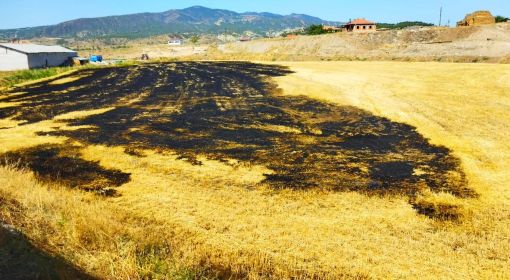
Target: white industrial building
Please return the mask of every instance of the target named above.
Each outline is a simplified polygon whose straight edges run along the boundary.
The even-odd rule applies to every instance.
[[[70,58],[77,56],[77,52],[60,46],[50,46],[30,44],[0,43],[0,71],[8,71],[29,69],[38,68],[60,66],[68,62]]]
[[[181,46],[183,44],[182,39],[178,38],[170,38],[168,42],[168,45],[171,46]]]

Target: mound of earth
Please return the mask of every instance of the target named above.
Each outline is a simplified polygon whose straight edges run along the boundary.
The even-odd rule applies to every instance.
[[[348,33],[341,33],[316,36],[299,36],[295,38],[266,39],[247,42],[237,42],[219,46],[220,53],[238,57],[258,55],[255,58],[264,59],[283,59],[292,60],[354,58],[373,59],[396,59],[472,61],[479,60],[496,62],[501,61],[510,55],[510,23],[501,23],[493,25],[452,28],[436,27],[410,28],[403,30],[382,31],[375,33],[360,34]]]

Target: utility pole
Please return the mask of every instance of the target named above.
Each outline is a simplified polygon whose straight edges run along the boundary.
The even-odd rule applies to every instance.
[[[439,23],[439,28],[442,24],[442,19],[443,7],[441,6],[440,10]]]

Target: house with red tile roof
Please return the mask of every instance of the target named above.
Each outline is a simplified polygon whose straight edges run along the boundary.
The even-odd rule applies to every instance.
[[[343,26],[343,31],[346,32],[364,33],[371,32],[376,32],[377,28],[375,22],[372,22],[367,20],[363,18],[357,18],[359,19],[352,20],[348,23]]]

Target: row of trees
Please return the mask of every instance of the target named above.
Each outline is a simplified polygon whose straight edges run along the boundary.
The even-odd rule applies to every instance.
[[[304,34],[307,35],[318,35],[323,34],[330,33],[330,31],[324,29],[323,26],[324,25],[311,25],[306,28],[305,27]]]
[[[401,29],[412,26],[434,26],[434,24],[417,21],[405,21],[407,22],[402,22],[395,24],[383,23],[379,23],[377,24],[377,28],[397,29]],[[332,33],[335,31],[329,30],[324,30],[323,25],[317,24],[319,25],[311,25],[307,27],[301,32],[296,32],[292,34],[301,35],[319,35],[328,33]],[[284,36],[288,35],[287,33],[282,35],[284,35]]]
[[[396,29],[401,29],[413,26],[434,26],[434,24],[430,23],[420,22],[422,21],[403,21],[405,22],[395,23],[397,24],[385,23],[377,23],[377,28]]]

